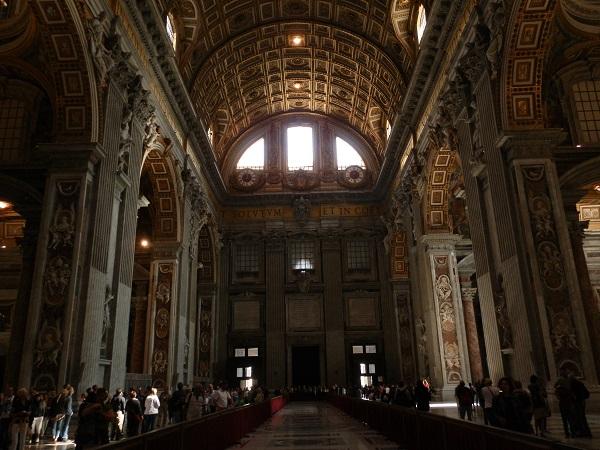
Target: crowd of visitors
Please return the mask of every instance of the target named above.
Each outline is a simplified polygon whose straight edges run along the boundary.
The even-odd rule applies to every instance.
[[[551,414],[546,385],[538,376],[532,374],[526,389],[521,382],[508,377],[501,378],[495,387],[489,378],[473,384],[460,381],[454,392],[458,413],[461,419],[473,420],[478,410],[482,410],[485,424],[519,432],[543,436],[548,433],[547,419]],[[554,386],[554,393],[557,399],[566,438],[575,437],[592,438],[586,416],[585,403],[590,394],[582,382],[566,370],[562,370]],[[433,392],[427,379],[421,379],[414,384],[397,383],[399,384],[356,387],[348,389],[335,386],[335,393],[412,408],[422,411],[429,411]]]
[[[127,393],[118,388],[112,396],[102,387],[93,386],[81,395],[77,412],[77,429],[74,437],[77,448],[82,449],[151,431],[156,428],[199,418],[205,415],[250,403],[260,403],[269,396],[269,392],[258,386],[249,389],[229,388],[225,382],[216,384],[201,384],[191,389],[180,382],[172,394],[165,390],[159,396],[155,387],[131,388]],[[548,433],[546,422],[551,413],[545,383],[533,374],[526,389],[520,382],[508,377],[501,378],[495,386],[489,378],[473,384],[461,381],[454,391],[460,418],[470,420],[482,409],[485,424],[520,432],[543,436]],[[69,428],[74,411],[73,388],[66,384],[61,391],[39,392],[22,388],[15,393],[11,387],[0,395],[0,450],[22,450],[25,443],[54,442],[68,442]],[[432,397],[434,393],[427,379],[421,379],[414,384],[401,382],[392,385],[356,386],[348,389],[339,386],[327,387],[300,386],[273,394],[310,394],[317,398],[332,391],[338,394],[393,404],[422,411],[429,411]],[[589,393],[584,383],[563,369],[553,388],[554,389],[566,437],[592,437],[586,417],[585,406]]]
[[[269,393],[258,386],[251,389],[228,388],[226,383],[218,383],[215,389],[212,384],[202,384],[191,389],[180,382],[171,396],[166,390],[158,396],[157,389],[152,387],[130,389],[127,393],[118,388],[112,397],[105,388],[94,386],[90,388],[81,396],[77,412],[77,424],[74,440],[78,450],[150,431],[158,427],[198,418],[211,413],[246,404],[263,402]],[[22,450],[27,443],[69,442],[69,427],[74,409],[73,388],[66,384],[61,392],[44,393],[22,388],[15,393],[11,387],[0,395],[0,450]]]
[[[48,436],[48,440],[55,442],[64,442],[68,440],[70,420],[73,414],[73,402],[72,397],[74,390],[70,385],[65,385],[61,391],[38,392],[34,389],[29,390],[22,388],[16,392],[10,387],[4,392],[0,393],[0,449],[4,450],[8,449],[13,450],[22,449],[26,442],[39,443],[43,437]]]

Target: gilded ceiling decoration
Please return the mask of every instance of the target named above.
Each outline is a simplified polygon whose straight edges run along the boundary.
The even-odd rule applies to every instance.
[[[189,81],[192,100],[203,122],[213,133],[213,148],[220,164],[234,140],[256,123],[278,113],[294,111],[310,111],[332,116],[342,120],[364,136],[381,159],[386,145],[385,120],[393,123],[412,71],[414,39],[397,39],[396,30],[404,30],[403,37],[409,36],[407,25],[400,22],[409,20],[410,2],[400,0],[344,1],[322,0],[275,0],[271,1],[243,0],[224,1],[210,0],[182,1],[175,12],[184,36],[178,37],[181,47],[177,52],[185,79]],[[393,21],[391,10],[396,11]]]

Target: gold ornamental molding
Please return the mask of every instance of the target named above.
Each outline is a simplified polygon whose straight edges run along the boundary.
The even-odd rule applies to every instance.
[[[340,204],[325,204],[317,206],[311,207],[307,218],[314,220],[342,218],[354,218],[381,217],[383,209],[378,205]],[[274,207],[226,209],[222,211],[222,217],[225,222],[254,221],[296,221],[295,209],[291,207],[276,206]]]

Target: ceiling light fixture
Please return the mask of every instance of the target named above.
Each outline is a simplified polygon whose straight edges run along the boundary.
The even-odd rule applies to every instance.
[[[146,239],[142,239],[140,242],[140,246],[144,248],[148,248],[150,244],[150,242]]]
[[[578,144],[577,143],[576,148],[581,148],[584,146],[582,144]]]
[[[297,35],[291,37],[291,41],[292,45],[297,46],[298,46],[302,45],[303,41],[304,41],[303,36]]]
[[[302,85],[300,82],[295,82],[293,85],[294,88],[298,90],[299,89],[303,86]]]
[[[600,184],[596,185],[595,184],[594,189],[595,191],[600,192]]]
[[[9,207],[10,205],[9,203],[4,201],[0,201],[0,209],[5,209]]]

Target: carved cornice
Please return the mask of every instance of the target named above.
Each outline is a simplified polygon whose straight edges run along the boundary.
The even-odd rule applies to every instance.
[[[521,131],[506,133],[501,136],[496,146],[503,149],[507,154],[509,162],[520,159],[535,159],[539,158],[550,159],[552,156],[552,151],[565,140],[567,133],[560,129],[546,129],[544,130]]]
[[[461,236],[453,234],[430,234],[421,236],[420,240],[427,248],[427,250],[444,250],[451,251],[455,250],[457,242],[461,241]]]

